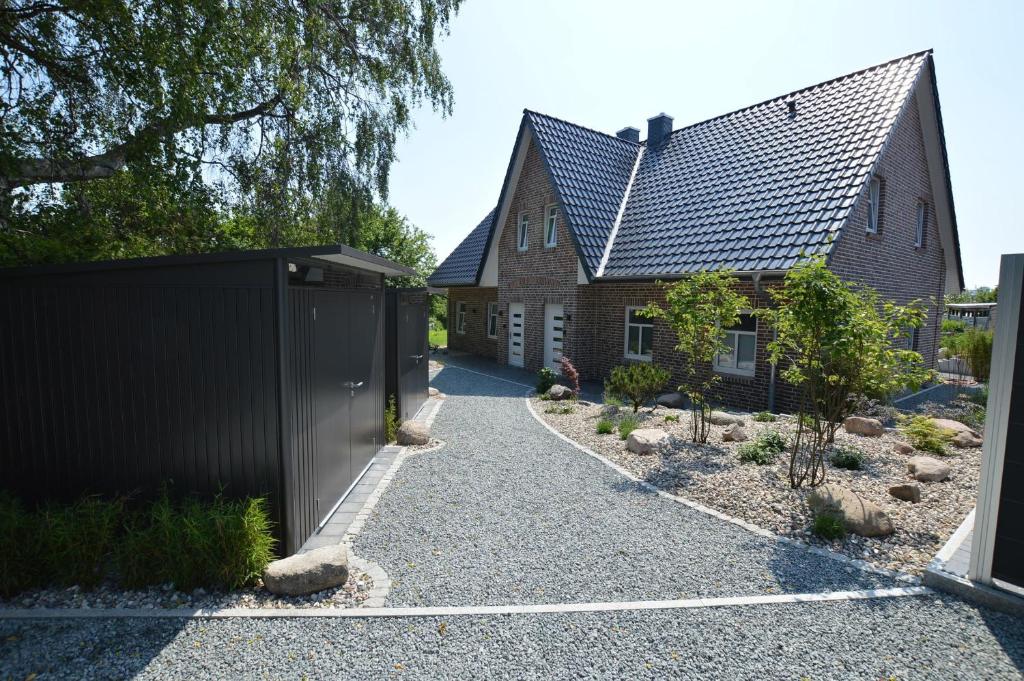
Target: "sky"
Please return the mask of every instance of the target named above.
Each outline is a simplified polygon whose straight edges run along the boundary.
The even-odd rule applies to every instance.
[[[1024,213],[1013,199],[1024,189],[1024,59],[1020,45],[1024,26],[1024,0],[1001,2],[849,2],[815,1],[727,2],[560,0],[467,0],[438,48],[455,94],[454,112],[445,119],[428,107],[414,113],[415,129],[399,142],[388,201],[431,235],[440,260],[444,258],[496,203],[524,107],[610,133],[631,125],[646,132],[646,119],[663,111],[673,117],[677,128],[921,50],[933,49],[967,287],[996,285],[1000,253],[1024,252]]]

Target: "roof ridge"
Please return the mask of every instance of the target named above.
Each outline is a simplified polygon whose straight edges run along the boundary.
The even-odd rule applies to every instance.
[[[630,141],[609,133],[585,126],[571,121],[532,110],[524,108],[523,113],[525,114],[538,116],[563,123],[576,128],[590,132],[622,142],[634,147],[642,146],[642,143]]]
[[[933,54],[933,48],[920,51],[867,67],[836,77],[807,86],[749,105],[678,128],[671,132],[670,136],[682,131],[687,130],[771,103],[775,101],[784,99],[872,71],[914,58],[924,56],[929,56]]]

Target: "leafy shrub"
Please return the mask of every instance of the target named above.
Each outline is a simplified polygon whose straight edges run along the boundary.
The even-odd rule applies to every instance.
[[[787,443],[785,439],[780,433],[773,431],[766,431],[760,435],[753,441],[741,444],[737,451],[739,459],[742,463],[754,463],[758,465],[767,465],[773,463],[781,452],[786,449]]]
[[[863,465],[865,456],[863,452],[855,447],[843,446],[834,446],[830,461],[834,467],[850,470],[860,470]]]
[[[762,447],[772,450],[776,453],[780,453],[786,449],[788,444],[784,436],[777,431],[769,430],[759,435],[755,441],[759,443]]]
[[[955,435],[951,430],[940,428],[932,422],[929,416],[918,415],[905,420],[901,430],[912,446],[916,449],[942,455],[947,454],[946,446]]]
[[[557,376],[553,370],[548,367],[543,367],[538,371],[537,378],[536,391],[538,395],[545,395],[551,387],[556,383]]]
[[[777,416],[771,412],[767,411],[762,411],[754,414],[753,420],[757,422],[773,422],[777,421]]]
[[[966,359],[971,371],[971,375],[979,382],[988,381],[990,372],[994,332],[978,329],[971,329],[963,334],[965,339],[964,348]]]
[[[815,515],[812,530],[815,535],[827,540],[833,540],[840,539],[846,536],[847,532],[842,515],[836,512],[830,511],[823,511]]]
[[[635,416],[629,415],[624,415],[619,421],[618,427],[620,439],[626,440],[631,432],[637,429],[639,422]]]
[[[575,409],[572,404],[554,404],[545,408],[545,413],[550,414],[562,414],[562,415],[574,413]]]
[[[618,397],[612,394],[605,390],[603,397],[603,403],[608,406],[623,407],[623,401]]]
[[[670,415],[672,414],[664,416],[664,421],[667,423],[671,422],[676,423],[680,422],[680,415]]]
[[[384,417],[385,440],[388,443],[396,442],[398,429],[401,425],[397,415],[397,410],[395,396],[391,395],[388,400],[388,404],[385,410]]]
[[[5,492],[0,492],[0,597],[9,597],[23,590],[42,585],[48,581],[47,566],[41,563],[42,552],[39,546],[40,536],[38,515],[28,512],[17,499]]]
[[[41,540],[43,552],[43,562],[47,563],[50,577],[57,583],[65,586],[78,585],[85,589],[93,588],[103,580],[110,553],[114,548],[123,518],[124,504],[120,499],[110,501],[89,495],[70,505],[49,505],[42,510]]]
[[[596,427],[596,432],[599,434],[611,434],[614,430],[614,423],[610,419],[602,418],[598,420]]]
[[[568,357],[562,356],[559,361],[562,375],[569,383],[573,391],[574,396],[578,398],[580,394],[579,374],[572,362]]]
[[[957,320],[943,319],[941,327],[941,332],[943,337],[964,332],[968,328],[965,322]]]
[[[652,400],[668,381],[670,377],[669,372],[655,365],[643,362],[614,367],[609,377],[605,382],[605,391],[632,405],[634,414],[638,412],[639,407]]]

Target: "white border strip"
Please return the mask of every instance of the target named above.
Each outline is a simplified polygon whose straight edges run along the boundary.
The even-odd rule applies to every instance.
[[[551,614],[714,608],[877,599],[923,596],[934,592],[928,587],[907,587],[867,590],[668,600],[545,604],[523,605],[429,607],[368,607],[350,608],[260,609],[228,608],[215,610],[172,609],[152,610],[114,609],[69,610],[27,609],[0,611],[0,619],[50,619],[54,618],[83,619],[130,617],[159,619],[166,618],[294,618],[327,617],[332,618],[435,617]]]
[[[935,385],[918,391],[900,398],[893,400],[894,405],[906,400],[910,399],[929,392],[936,389],[948,385],[944,382]]]
[[[976,508],[972,509],[958,528],[935,556],[929,565],[929,568],[933,568],[943,569],[945,564],[952,558],[968,534],[973,530]]]
[[[638,170],[641,161],[646,149],[646,145],[641,145],[638,150],[637,157],[635,161],[623,195],[622,201],[619,208],[612,227],[607,243],[597,270],[595,274],[595,278],[603,276],[615,240],[621,224],[624,213]]]

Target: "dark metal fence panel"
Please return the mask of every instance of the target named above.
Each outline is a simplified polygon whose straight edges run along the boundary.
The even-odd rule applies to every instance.
[[[426,289],[392,289],[387,292],[386,396],[395,395],[399,418],[405,420],[413,417],[427,398],[429,375],[428,331],[429,327],[429,299]]]
[[[287,509],[289,553],[296,551],[317,526],[314,501],[316,494],[315,468],[317,460],[318,426],[316,416],[314,362],[313,310],[315,290],[288,288],[288,303],[289,387],[287,392],[290,402],[292,431],[290,444],[291,452],[289,459],[291,485]]]

